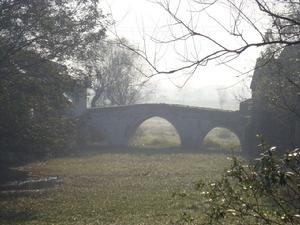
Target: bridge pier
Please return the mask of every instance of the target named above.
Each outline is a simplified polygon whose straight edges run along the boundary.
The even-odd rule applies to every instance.
[[[181,141],[181,146],[184,148],[198,148],[202,145],[202,141],[211,128],[212,124],[208,121],[203,120],[203,121],[191,118],[191,119],[178,120],[174,122],[173,123],[180,137]]]
[[[182,138],[181,143],[181,147],[185,149],[185,148],[190,149],[192,149],[199,148],[201,144],[199,139],[187,138]]]

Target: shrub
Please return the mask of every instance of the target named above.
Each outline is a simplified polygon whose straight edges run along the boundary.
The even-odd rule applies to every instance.
[[[263,150],[262,155],[253,162],[249,163],[245,163],[232,156],[232,164],[229,170],[223,175],[221,179],[215,182],[206,183],[201,181],[197,184],[197,188],[203,196],[203,200],[200,201],[201,207],[201,213],[204,213],[204,217],[200,221],[189,220],[189,224],[234,224],[251,225],[255,224],[284,225],[300,224],[300,149],[295,149],[283,155],[278,154],[275,147],[268,147],[263,144],[261,146]],[[186,214],[182,221],[186,221]]]
[[[226,224],[232,220],[239,224],[299,224],[300,222],[300,169],[300,153],[298,148],[282,156],[278,155],[274,146],[270,148],[262,145],[264,151],[255,163],[245,165],[234,156],[231,168],[227,172],[220,181],[203,186],[206,190],[207,198],[212,200],[208,206],[207,215],[212,224],[221,221]]]

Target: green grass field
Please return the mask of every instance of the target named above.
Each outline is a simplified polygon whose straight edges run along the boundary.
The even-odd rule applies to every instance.
[[[185,154],[181,153],[167,154],[127,154],[92,153],[50,160],[42,163],[28,165],[23,169],[31,171],[34,175],[45,176],[60,176],[63,180],[63,184],[55,188],[51,188],[38,193],[11,195],[1,195],[0,212],[0,224],[129,224],[167,224],[172,220],[176,220],[182,211],[192,206],[197,199],[176,197],[176,193],[190,193],[199,178],[208,179],[216,179],[228,163],[225,156],[221,154]]]
[[[201,194],[195,191],[195,185],[199,179],[210,180],[217,179],[229,163],[226,152],[216,154],[208,151],[204,153],[184,153],[184,149],[180,150],[169,148],[168,152],[157,149],[152,151],[144,150],[117,149],[105,151],[84,151],[76,153],[72,156],[64,157],[27,165],[21,169],[30,172],[32,176],[42,177],[53,176],[58,176],[63,179],[61,185],[35,192],[12,194],[0,194],[0,224],[6,225],[13,224],[34,224],[39,225],[48,224],[77,225],[96,224],[137,225],[148,224],[154,225],[171,224],[178,219],[185,210],[193,211],[196,217],[202,218],[197,204],[201,198]],[[166,135],[163,139],[172,140],[172,136]],[[159,147],[156,141],[154,146]],[[168,142],[174,144],[173,140]],[[149,139],[151,135],[147,134]],[[169,131],[161,131],[166,133]]]

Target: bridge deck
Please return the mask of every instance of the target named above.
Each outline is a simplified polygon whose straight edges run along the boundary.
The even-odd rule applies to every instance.
[[[150,108],[155,107],[179,109],[192,110],[192,111],[196,110],[197,111],[204,111],[223,112],[239,112],[236,110],[228,110],[213,108],[201,107],[185,105],[176,104],[156,103],[146,103],[144,104],[136,104],[128,105],[116,106],[102,107],[98,107],[88,108],[89,111],[95,111],[112,110],[116,110],[120,109],[120,110],[124,109],[143,108],[148,107]]]

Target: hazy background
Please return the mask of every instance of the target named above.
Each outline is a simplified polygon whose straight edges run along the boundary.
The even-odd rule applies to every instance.
[[[149,89],[155,87],[155,93],[151,93],[145,102],[169,103],[228,109],[238,109],[240,98],[246,98],[250,96],[249,86],[251,81],[252,71],[244,75],[240,75],[254,68],[255,62],[259,54],[258,50],[253,48],[247,51],[236,60],[225,65],[218,62],[212,62],[206,66],[199,68],[186,84],[183,86],[184,82],[188,79],[189,74],[180,73],[169,75],[162,74],[151,78]],[[155,3],[145,0],[105,0],[106,10],[111,13],[113,18],[116,22],[114,28],[111,28],[111,37],[116,33],[121,37],[125,37],[129,42],[142,49],[146,49],[150,58],[159,55],[159,60],[158,65],[162,68],[170,68],[178,63],[178,59],[173,53],[175,49],[165,48],[152,42],[150,38],[164,39],[169,33],[167,26],[170,20],[166,12]],[[198,22],[205,29],[206,29],[214,35],[222,35],[226,38],[222,29],[211,21],[205,18]],[[224,9],[220,8],[219,14],[220,18],[229,21],[229,13]],[[200,44],[200,51],[207,51],[208,46],[204,46]],[[258,38],[249,33],[248,36],[254,39]],[[260,16],[252,12],[256,17]],[[189,10],[187,6],[186,14]],[[247,32],[246,26],[244,31]]]

